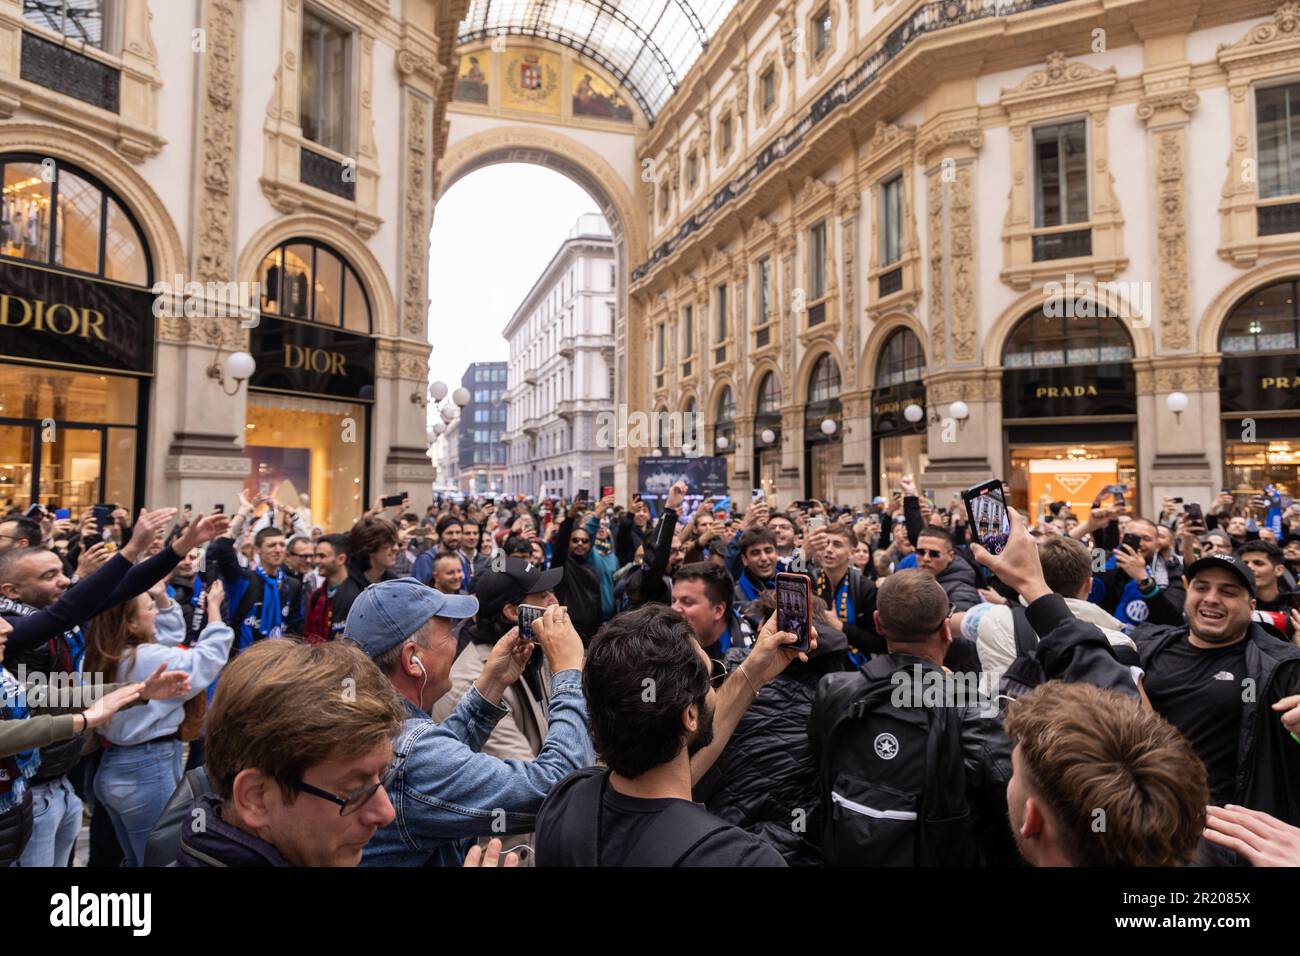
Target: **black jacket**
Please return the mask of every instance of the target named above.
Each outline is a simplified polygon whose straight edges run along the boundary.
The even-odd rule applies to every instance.
[[[773,844],[790,866],[816,866],[821,864],[818,783],[818,768],[807,730],[819,679],[826,674],[844,669],[848,645],[843,633],[833,630],[824,622],[817,622],[818,647],[807,664],[796,660],[763,687],[743,716],[712,768],[696,786],[693,794],[712,814]],[[731,672],[741,665],[752,648],[732,648],[724,658]]]
[[[272,845],[224,821],[220,815],[221,799],[216,793],[208,793],[196,799],[183,825],[176,864],[181,867],[287,867],[291,866]]]
[[[984,601],[978,592],[979,580],[975,570],[961,555],[955,554],[949,566],[936,576],[936,580],[944,589],[955,611],[965,611]]]
[[[636,525],[633,515],[630,511],[622,514],[616,527],[614,537],[614,551],[620,567],[633,562],[635,558],[636,549],[652,534],[652,527],[648,524],[644,530]]]
[[[266,638],[260,631],[260,619],[265,583],[260,575],[250,568],[244,568],[238,562],[232,538],[224,536],[215,539],[209,547],[207,559],[215,564],[219,575],[225,583],[227,594],[231,589],[231,582],[242,577],[249,582],[236,608],[229,608],[227,599],[226,619],[238,634],[240,626],[246,619],[250,621],[255,641]],[[284,635],[301,635],[306,613],[306,596],[301,580],[286,572],[281,576],[280,595],[282,614],[282,631]],[[231,657],[235,656],[239,642],[238,635]]]
[[[557,532],[552,551],[552,567],[563,567],[564,576],[554,590],[560,603],[566,607],[574,627],[586,645],[594,637],[602,622],[601,597],[599,572],[590,559],[590,551],[586,557],[577,557],[569,552],[569,539],[573,529],[573,519],[566,515]]]
[[[1300,826],[1300,744],[1290,737],[1272,705],[1283,698],[1300,693],[1300,646],[1277,639],[1258,624],[1252,623],[1247,633],[1245,650],[1246,676],[1253,682],[1254,694],[1243,694],[1242,713],[1238,751],[1234,803],[1268,813],[1294,826]],[[1160,655],[1174,643],[1187,637],[1188,627],[1159,627],[1144,625],[1134,632],[1142,668],[1149,671],[1158,666]]]
[[[875,630],[874,620],[877,598],[876,583],[850,565],[846,570],[849,580],[849,595],[854,611],[854,620],[845,622],[844,633],[852,649],[864,654],[883,653],[887,650],[884,640]],[[812,575],[814,594],[822,598],[833,613],[839,613],[835,600],[835,595],[829,587],[829,580],[823,588],[820,572],[814,571]]]
[[[672,542],[678,516],[675,510],[665,510],[652,532],[643,542],[644,552],[642,565],[629,572],[625,589],[628,606],[634,608],[650,603],[672,604],[671,582],[665,577],[671,556]]]
[[[1011,776],[1011,743],[995,710],[973,702],[960,709],[963,759],[974,830],[984,858],[989,863],[1010,863],[1016,860],[1006,815],[1006,785]],[[1046,678],[1088,683],[1136,697],[1138,693],[1129,669],[1116,660],[1106,637],[1097,626],[1075,618],[1060,595],[1049,593],[1026,607],[1026,616],[1041,639],[1036,652]],[[808,729],[819,761],[823,730],[838,711],[863,695],[872,682],[893,682],[899,670],[910,675],[917,664],[934,670],[935,664],[907,654],[887,654],[872,660],[860,674],[826,678],[820,683]],[[920,752],[896,759],[925,759]],[[823,805],[830,795],[822,792]]]
[[[340,585],[333,598],[332,615],[332,629],[346,622],[347,616],[354,601],[370,584],[361,565],[350,558],[348,565],[348,576]],[[380,580],[395,580],[398,576],[386,570]],[[346,637],[346,626],[342,634]]]

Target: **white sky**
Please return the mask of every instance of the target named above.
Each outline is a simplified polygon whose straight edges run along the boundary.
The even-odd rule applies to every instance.
[[[530,164],[499,164],[477,170],[455,183],[436,205],[431,233],[429,336],[433,351],[430,361],[433,377],[456,389],[469,363],[508,359],[508,347],[501,331],[580,216],[600,209],[583,189],[559,173]]]

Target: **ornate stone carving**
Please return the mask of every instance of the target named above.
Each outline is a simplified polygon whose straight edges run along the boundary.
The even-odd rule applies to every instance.
[[[1069,86],[1093,79],[1109,77],[1113,80],[1117,74],[1114,67],[1102,71],[1081,62],[1068,62],[1065,53],[1057,49],[1048,55],[1045,68],[1032,73],[1011,90],[1004,90],[1003,95],[1018,93],[1035,93],[1056,87]]]
[[[160,342],[201,345],[224,350],[240,350],[248,348],[249,336],[236,318],[165,316],[158,319],[157,337]]]
[[[862,373],[857,360],[860,348],[859,330],[860,326],[857,314],[855,276],[856,272],[857,220],[858,203],[845,202],[841,207],[841,237],[844,274],[842,296],[842,311],[844,326],[844,336],[848,352],[852,387],[859,387],[862,379]],[[856,187],[852,193],[856,201]]]
[[[1186,223],[1184,173],[1185,126],[1163,130],[1158,134],[1157,211],[1158,260],[1159,264],[1161,345],[1163,349],[1184,349],[1191,345],[1188,299],[1189,274],[1187,266],[1188,249]]]
[[[902,138],[914,133],[915,127],[910,125],[900,126],[882,121],[877,121],[874,128],[872,137],[868,144],[869,153],[874,153],[888,148]]]
[[[977,360],[977,328],[973,223],[972,164],[968,162],[958,165],[949,193],[949,246],[953,350],[954,362],[973,362]]]
[[[404,86],[404,95],[407,101],[406,122],[407,147],[405,156],[404,189],[405,194],[403,239],[402,326],[405,333],[413,337],[425,336],[428,308],[428,249],[430,190],[429,179],[433,161],[428,149],[430,114],[430,105],[423,95],[410,86]]]
[[[207,53],[205,59],[201,128],[202,132],[201,153],[203,166],[196,222],[198,226],[196,265],[196,280],[200,282],[227,282],[233,277],[233,214],[232,165],[235,155],[235,92],[238,81],[238,13],[236,0],[215,0],[206,6]]]
[[[1178,90],[1169,92],[1154,94],[1145,98],[1139,102],[1136,112],[1139,119],[1149,122],[1152,118],[1161,113],[1177,110],[1189,115],[1199,106],[1199,96],[1194,90]]]
[[[983,131],[978,126],[957,126],[936,129],[922,136],[919,142],[919,156],[924,157],[957,146],[965,147],[977,152],[982,148],[984,141]]]
[[[1262,46],[1281,41],[1293,41],[1300,40],[1300,3],[1288,2],[1283,4],[1275,11],[1272,21],[1256,25],[1249,30],[1245,37],[1233,44],[1221,44],[1219,48],[1220,52],[1230,51],[1234,52],[1248,50],[1252,47]]]
[[[927,194],[927,232],[929,247],[929,260],[930,280],[927,292],[930,322],[930,353],[927,357],[927,365],[931,368],[940,368],[947,364],[947,332],[944,281],[945,258],[944,253],[944,211],[943,206],[944,190],[940,171],[930,173]]]

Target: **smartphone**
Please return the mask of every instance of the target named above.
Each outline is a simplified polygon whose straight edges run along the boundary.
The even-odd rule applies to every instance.
[[[45,507],[39,503],[34,503],[29,507],[25,513],[25,517],[36,519],[42,518],[46,513]]]
[[[1141,555],[1142,537],[1136,534],[1128,533],[1123,535],[1121,542],[1122,546],[1130,548],[1137,553]]]
[[[55,510],[55,515],[56,519],[71,519],[71,513],[70,509],[64,508]]]
[[[1184,512],[1187,516],[1189,520],[1194,522],[1203,523],[1204,519],[1202,508],[1200,504],[1195,502],[1184,504]]]
[[[578,491],[577,500],[581,500],[586,501],[590,499],[590,493],[589,489],[579,489]]]
[[[223,503],[218,503],[213,506],[213,514],[225,514],[225,507]]]
[[[765,501],[765,492],[760,488],[754,488],[752,491],[751,503],[756,504],[761,503]]]
[[[535,640],[532,626],[534,621],[544,613],[544,608],[534,605],[520,604],[518,610],[519,641],[524,642],[531,642]]]
[[[787,572],[781,572],[776,577],[778,630],[794,634],[799,639],[796,643],[785,646],[805,652],[809,649],[811,594],[811,580],[807,575]]]
[[[96,521],[101,537],[106,527],[112,523],[112,518],[113,506],[106,504],[98,504],[91,507]]]
[[[961,495],[978,542],[992,554],[1000,554],[1009,539],[1010,527],[1003,489],[1003,483],[996,478],[968,489]]]
[[[808,529],[810,532],[819,528],[825,527],[827,524],[827,518],[819,515],[814,515],[809,518],[808,525]]]
[[[99,533],[91,533],[83,536],[81,540],[82,541],[83,549],[87,550],[103,542],[103,536]]]
[[[410,496],[406,493],[399,493],[395,495],[386,496],[381,499],[381,506],[385,508],[394,507],[399,505]]]
[[[1171,502],[1175,504],[1184,504],[1184,499],[1180,496],[1171,498]]]

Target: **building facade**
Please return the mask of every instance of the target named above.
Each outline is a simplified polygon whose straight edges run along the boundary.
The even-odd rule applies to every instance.
[[[96,502],[231,508],[242,488],[311,507],[316,524],[345,530],[383,488],[409,487],[416,508],[430,498],[432,474],[425,443],[428,229],[445,135],[442,109],[450,94],[456,25],[465,5],[427,0],[111,0],[41,3],[0,0],[0,447],[0,508],[25,507],[33,501],[78,511]]]
[[[506,450],[503,440],[506,427],[506,409],[502,398],[506,389],[507,367],[505,362],[478,362],[470,365],[462,378],[461,387],[470,392],[470,402],[461,409],[457,422],[457,452],[458,472],[456,480],[463,492],[474,494],[495,494],[504,491]]]
[[[1300,6],[1270,2],[1218,5],[1191,0],[1097,6],[1069,1],[850,4],[839,0],[797,0],[737,6],[668,102],[641,143],[642,201],[651,252],[631,273],[626,361],[629,402],[650,412],[704,409],[711,453],[726,457],[733,495],[762,485],[785,501],[812,495],[857,503],[891,491],[906,471],[941,498],[995,474],[1008,481],[1021,508],[1047,495],[1088,502],[1105,483],[1127,483],[1133,505],[1148,512],[1167,494],[1206,502],[1222,487],[1296,491],[1300,459],[1300,130],[1290,118],[1300,92]],[[642,446],[620,460],[620,481],[629,482]]]
[[[613,240],[604,218],[595,214],[582,215],[504,329],[510,353],[506,405],[507,491],[511,494],[572,496],[584,488],[597,497],[601,486],[613,486],[614,429],[602,427],[601,412],[614,412],[614,365],[617,269]]]

